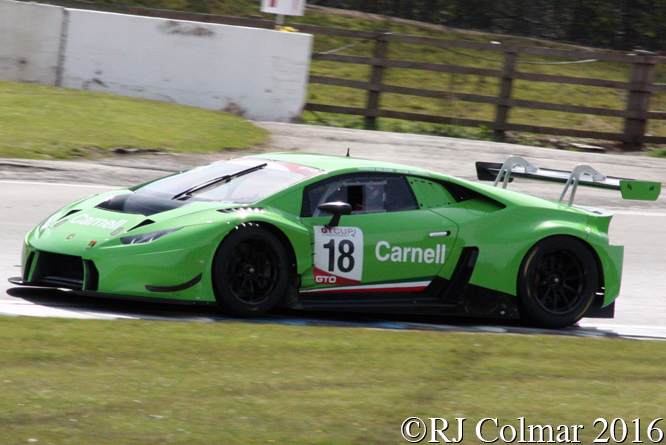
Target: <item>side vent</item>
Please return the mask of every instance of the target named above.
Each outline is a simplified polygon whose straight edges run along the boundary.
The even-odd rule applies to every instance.
[[[128,232],[151,224],[154,224],[155,221],[148,219],[146,219],[137,225],[126,231]]]
[[[83,291],[97,291],[99,283],[99,274],[97,268],[92,260],[83,260],[84,268],[84,280]]]
[[[75,210],[70,210],[67,214],[60,218],[59,220],[66,218],[72,215],[73,214],[77,213],[81,211],[81,209],[73,209]]]
[[[264,213],[266,212],[264,208],[258,207],[236,207],[234,208],[221,209],[217,210],[217,211],[221,213],[231,213],[243,211],[249,212],[260,213]]]
[[[477,247],[465,247],[462,251],[461,256],[455,269],[448,287],[442,296],[442,300],[449,302],[460,302],[465,294],[466,291],[477,261],[479,250]]]
[[[32,266],[35,257],[35,253],[34,251],[30,253],[26,262],[23,278],[23,281],[27,283],[29,280],[31,270]]]

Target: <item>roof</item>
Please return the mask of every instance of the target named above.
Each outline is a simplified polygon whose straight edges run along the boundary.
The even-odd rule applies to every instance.
[[[372,172],[384,172],[435,177],[459,184],[505,204],[511,203],[522,206],[532,206],[557,209],[563,206],[555,202],[536,197],[531,195],[509,190],[434,172],[421,168],[395,163],[342,156],[335,156],[294,152],[270,153],[250,156],[255,158],[275,161],[292,163],[320,169],[328,173],[335,172],[351,172],[357,170]],[[579,210],[569,208],[569,211],[581,212]]]
[[[381,161],[364,159],[342,156],[335,156],[318,154],[296,153],[270,153],[250,156],[252,157],[276,161],[288,162],[316,168],[320,169],[327,172],[357,168],[363,169],[380,171],[387,169],[415,174],[421,174],[428,175],[429,171],[417,167],[400,164]]]

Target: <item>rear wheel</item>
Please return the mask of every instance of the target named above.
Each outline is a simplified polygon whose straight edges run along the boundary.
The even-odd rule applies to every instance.
[[[573,237],[557,236],[542,240],[530,249],[522,263],[518,280],[518,292],[521,316],[530,325],[548,328],[560,328],[569,326],[579,321],[592,304],[599,285],[599,275],[596,261],[589,248],[581,241]]]
[[[213,280],[216,298],[220,310],[227,315],[246,317],[261,315],[275,306],[284,295],[288,286],[288,258],[283,245],[278,238],[269,231],[251,223],[237,229],[228,236],[218,249],[213,266]]]

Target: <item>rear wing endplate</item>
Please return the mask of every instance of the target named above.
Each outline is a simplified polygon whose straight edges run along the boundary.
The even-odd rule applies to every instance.
[[[620,190],[624,199],[655,201],[659,196],[661,188],[661,183],[606,176],[588,165],[578,165],[571,171],[566,171],[537,168],[520,156],[510,156],[504,163],[476,162],[477,176],[479,180],[494,181],[494,187],[502,181],[502,187],[507,188],[508,183],[513,180],[512,176],[566,183],[558,202],[562,203],[570,186],[571,190],[568,205],[573,205],[576,190],[579,184],[581,185]]]

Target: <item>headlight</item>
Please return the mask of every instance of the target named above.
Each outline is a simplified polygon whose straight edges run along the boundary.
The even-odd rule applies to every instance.
[[[40,233],[46,230],[50,225],[56,218],[55,218],[57,214],[58,213],[51,215],[45,222],[40,225],[38,230],[39,230]]]
[[[120,238],[121,243],[126,245],[129,244],[137,244],[148,243],[156,240],[164,236],[179,230],[184,227],[179,227],[177,228],[169,229],[128,236]]]

